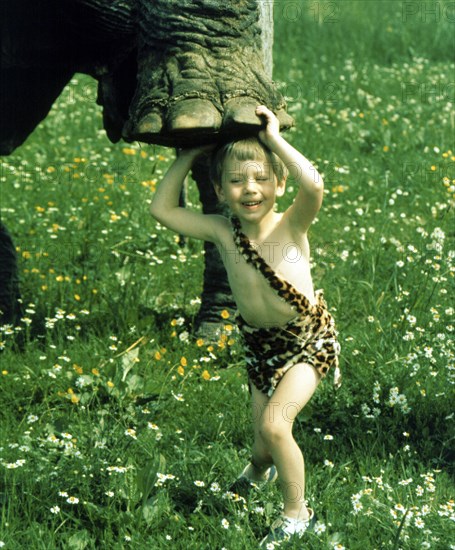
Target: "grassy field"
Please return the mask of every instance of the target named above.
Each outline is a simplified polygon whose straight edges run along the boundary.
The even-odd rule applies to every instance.
[[[137,143],[111,145],[102,129],[101,113],[94,103],[97,88],[89,78],[77,75],[61,96],[46,120],[17,152],[1,161],[1,215],[17,242],[26,315],[18,328],[0,327],[1,386],[0,462],[1,546],[7,549],[251,549],[279,511],[280,495],[277,486],[256,494],[246,503],[225,492],[249,457],[252,433],[241,350],[229,318],[219,343],[211,346],[191,336],[191,322],[198,308],[203,266],[202,243],[190,241],[182,248],[171,233],[155,225],[146,209],[156,185],[173,156],[172,151]],[[323,287],[340,331],[344,384],[338,392],[325,382],[297,422],[295,434],[307,460],[307,498],[319,517],[315,532],[307,535],[306,549],[455,549],[453,461],[454,315],[455,238],[453,207],[455,191],[453,2],[381,1],[282,2],[275,2],[275,79],[279,81],[297,125],[287,138],[313,160],[325,176],[326,192],[323,208],[311,234],[315,288]],[[294,191],[291,184],[281,206],[289,205]],[[189,199],[198,208],[197,193],[192,185]]]

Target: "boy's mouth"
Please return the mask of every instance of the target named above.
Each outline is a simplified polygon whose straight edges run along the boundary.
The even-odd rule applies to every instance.
[[[261,201],[244,201],[246,202],[242,202],[242,205],[248,208],[252,208],[258,206],[263,202]]]

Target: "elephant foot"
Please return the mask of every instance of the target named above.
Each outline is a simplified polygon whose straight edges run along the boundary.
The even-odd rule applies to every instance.
[[[251,97],[236,97],[227,101],[224,105],[225,113],[224,111],[223,127],[227,129],[242,126],[252,127],[259,129],[262,123],[261,119],[256,115],[255,110],[259,103],[259,101]]]
[[[15,247],[13,242],[6,228],[0,221],[0,325],[7,324],[16,324],[22,316],[22,302],[20,297],[17,258]]]
[[[175,103],[170,109],[167,120],[167,128],[169,132],[175,132],[190,131],[195,134],[202,132],[215,132],[220,128],[222,121],[221,115],[209,100],[196,98],[197,99],[185,99]]]
[[[280,130],[286,130],[290,128],[294,125],[294,120],[284,109],[280,109],[275,112],[277,117],[280,124]]]
[[[163,127],[163,123],[161,115],[156,112],[152,111],[145,114],[136,122],[130,119],[125,123],[122,133],[125,140],[130,142],[135,140],[153,143],[160,134]]]
[[[278,114],[282,129],[290,127],[293,119],[284,113],[285,102],[276,86],[264,70],[260,36],[258,0],[247,0],[240,2],[215,2],[211,0],[199,0],[195,2],[182,2],[178,0],[138,0],[138,57],[137,88],[129,110],[129,123],[124,126],[124,138],[175,147],[188,147],[221,140],[230,140],[256,134],[264,123],[255,113],[257,105],[263,104]]]
[[[135,129],[135,133],[139,135],[159,134],[163,126],[163,122],[161,117],[159,113],[154,112],[150,112],[143,117],[138,123]]]

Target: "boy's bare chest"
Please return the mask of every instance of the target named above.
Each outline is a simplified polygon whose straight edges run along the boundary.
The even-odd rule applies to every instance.
[[[258,325],[264,323],[280,324],[295,316],[295,311],[278,296],[276,292],[257,267],[246,260],[238,250],[233,240],[230,240],[228,244],[220,250],[228,275],[230,286],[239,311],[246,320]],[[278,277],[289,283],[313,302],[314,296],[310,270],[308,243],[296,243],[291,238],[280,241],[271,238],[260,243],[250,243],[257,253],[273,270]]]

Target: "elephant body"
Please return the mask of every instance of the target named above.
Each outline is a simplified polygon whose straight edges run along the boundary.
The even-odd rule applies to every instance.
[[[283,128],[292,126],[292,119],[286,114],[284,101],[271,80],[271,67],[263,67],[263,37],[259,23],[263,0],[114,0],[3,0],[0,9],[0,155],[11,154],[47,115],[55,100],[75,73],[86,73],[98,81],[97,103],[103,107],[103,124],[110,141],[139,141],[175,147],[202,144],[258,132],[260,124],[254,108],[262,102],[275,111]],[[202,303],[200,321],[211,317],[209,303],[224,307],[232,305],[225,275],[218,255],[209,245],[206,256],[205,295],[211,298]],[[17,300],[13,255],[1,252],[7,250],[11,240],[3,226],[0,235],[6,246],[0,247],[0,261],[7,262],[10,268],[2,270],[0,284],[11,293],[11,301]],[[194,171],[205,211],[213,211],[217,202],[204,169]],[[10,319],[15,307],[3,300],[4,319]]]

